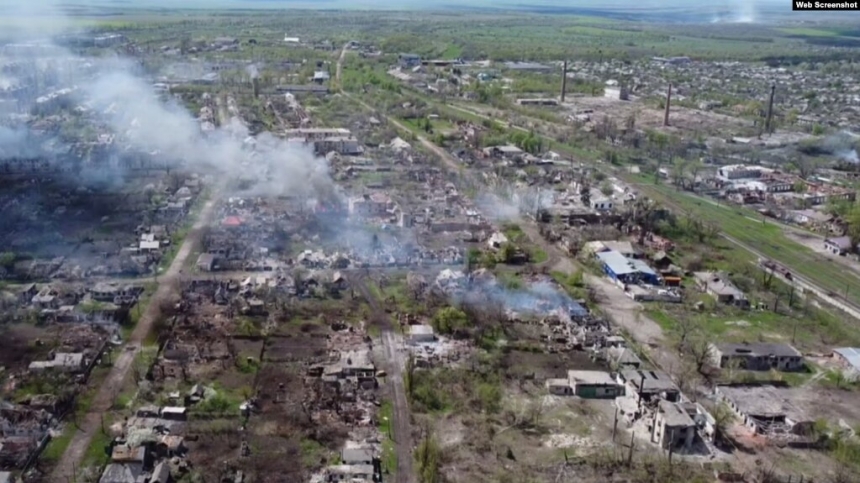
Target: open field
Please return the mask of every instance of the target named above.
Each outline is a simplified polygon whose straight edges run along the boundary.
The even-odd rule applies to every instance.
[[[684,193],[665,185],[654,185],[652,180],[643,180],[644,183],[650,183],[647,190],[682,209],[691,216],[696,216],[713,224],[727,235],[759,251],[768,257],[788,267],[824,288],[855,303],[860,303],[860,279],[851,271],[785,236],[782,228],[773,224],[756,222],[749,217],[748,213],[739,212],[730,206],[719,206]]]

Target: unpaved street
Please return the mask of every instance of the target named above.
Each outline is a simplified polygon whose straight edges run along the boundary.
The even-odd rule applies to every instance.
[[[112,369],[96,395],[85,417],[79,421],[79,428],[53,472],[50,481],[57,482],[75,481],[75,471],[80,465],[96,431],[101,431],[102,415],[110,409],[122,386],[142,345],[160,315],[162,304],[180,292],[181,271],[187,259],[200,242],[203,229],[209,223],[216,201],[214,194],[212,198],[206,202],[197,220],[192,227],[169,268],[158,279],[158,287],[140,318],[123,351],[116,356]]]
[[[381,341],[385,360],[384,365],[388,375],[387,380],[389,387],[389,392],[392,398],[393,414],[392,428],[397,460],[396,483],[414,483],[413,462],[413,448],[409,405],[405,390],[403,374],[405,362],[402,337],[394,331],[394,325],[379,301],[367,287],[368,280],[356,272],[354,276],[350,277],[350,281],[367,301],[371,308],[374,321],[382,327]]]

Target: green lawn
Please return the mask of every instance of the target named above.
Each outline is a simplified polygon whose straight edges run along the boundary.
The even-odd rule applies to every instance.
[[[716,224],[720,231],[768,257],[786,266],[795,272],[831,292],[845,297],[851,302],[860,304],[860,278],[839,264],[787,238],[780,226],[770,223],[766,224],[749,219],[754,213],[734,206],[718,206],[665,185],[654,185],[649,179],[639,177],[648,193],[657,198],[662,198],[683,209],[688,214]]]
[[[806,27],[787,27],[775,29],[781,32],[791,35],[796,35],[814,37],[828,37],[839,36],[838,32],[829,30]]]
[[[455,44],[450,44],[446,49],[441,55],[441,59],[456,59],[462,56],[462,47]]]
[[[714,311],[696,312],[688,306],[648,304],[644,313],[662,328],[665,333],[680,338],[682,320],[692,322],[691,327],[702,332],[710,338],[723,342],[745,342],[768,341],[793,344],[803,350],[818,350],[835,344],[848,345],[860,345],[860,336],[838,318],[823,311],[811,307],[808,316],[797,310],[791,314],[774,312],[770,310],[732,310],[726,307],[720,306]]]
[[[383,472],[393,475],[396,471],[397,467],[397,458],[393,438],[393,405],[391,401],[384,401],[379,410],[379,430],[381,434],[382,442],[382,453],[381,460]]]

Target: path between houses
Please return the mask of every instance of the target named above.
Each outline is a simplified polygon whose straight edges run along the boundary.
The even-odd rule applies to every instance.
[[[403,349],[403,341],[401,335],[395,332],[393,322],[378,300],[367,286],[368,280],[360,275],[350,277],[350,282],[368,302],[371,308],[374,321],[382,326],[381,340],[387,373],[387,381],[392,399],[393,409],[393,418],[392,425],[394,432],[393,436],[397,460],[395,483],[414,483],[413,452],[410,411],[405,389],[403,373],[406,361]]]
[[[176,256],[167,270],[158,279],[158,287],[134,329],[123,351],[116,357],[113,367],[97,393],[86,415],[80,420],[78,428],[60,460],[51,475],[50,482],[55,483],[75,481],[75,472],[80,466],[96,431],[100,431],[102,426],[102,416],[110,409],[119,393],[136,357],[140,353],[142,345],[160,316],[162,304],[169,300],[179,292],[183,265],[201,240],[204,229],[211,219],[217,200],[215,194],[218,190],[213,190],[213,196],[204,205],[197,220],[189,231]]]

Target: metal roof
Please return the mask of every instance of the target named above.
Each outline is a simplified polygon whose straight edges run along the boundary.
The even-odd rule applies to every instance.
[[[838,348],[833,350],[845,359],[855,370],[860,371],[860,348]]]
[[[604,264],[606,264],[615,275],[622,275],[638,273],[643,273],[652,275],[656,275],[653,269],[641,260],[628,258],[618,252],[613,250],[598,253],[597,256]]]

